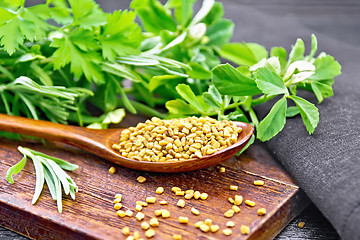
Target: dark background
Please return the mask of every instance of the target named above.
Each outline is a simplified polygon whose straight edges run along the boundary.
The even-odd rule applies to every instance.
[[[310,33],[315,33],[318,38],[319,44],[319,51],[325,51],[335,57],[343,66],[348,60],[346,54],[342,54],[337,51],[336,46],[356,46],[360,41],[360,0],[354,0],[255,0],[224,0],[223,3],[225,7],[225,16],[234,21],[235,25],[233,41],[239,41],[256,42],[269,48],[273,46],[284,46],[288,51],[298,36],[305,41],[306,46],[310,45]],[[310,204],[299,217],[295,218],[278,236],[276,239],[325,239],[323,240],[341,239],[335,230],[320,212],[314,204]],[[128,8],[130,0],[103,0],[98,2],[103,9],[110,12],[117,9],[123,9]],[[0,239],[26,239],[23,237],[0,227]],[[301,221],[306,223],[304,229],[298,229],[297,224]],[[322,45],[322,40],[330,40],[331,44],[326,46]],[[28,0],[26,4],[34,4],[42,1],[34,0]],[[335,95],[336,93],[336,83],[335,85]]]

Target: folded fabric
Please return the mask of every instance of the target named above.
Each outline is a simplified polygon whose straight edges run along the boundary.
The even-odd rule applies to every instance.
[[[359,65],[360,47],[340,41],[328,36],[336,34],[330,30],[318,33],[305,27],[296,16],[283,12],[281,16],[260,11],[250,6],[244,6],[239,3],[225,2],[227,17],[232,19],[236,25],[234,41],[244,41],[257,42],[268,47],[275,46],[290,46],[295,42],[297,37],[301,37],[310,47],[310,36],[313,32],[318,37],[320,49],[334,56],[342,66],[342,76],[335,78],[334,91],[334,96],[326,100],[318,106],[320,114],[320,122],[318,127],[312,135],[308,135],[300,117],[296,117],[288,120],[284,129],[278,136],[266,143],[272,153],[284,166],[310,198],[330,221],[343,239],[354,240],[360,239],[360,229],[358,225],[360,221],[360,89]],[[268,105],[258,107],[257,112],[264,117],[270,109]],[[311,98],[311,93],[304,96],[316,103],[316,98]],[[317,16],[319,21],[324,21],[321,16]]]

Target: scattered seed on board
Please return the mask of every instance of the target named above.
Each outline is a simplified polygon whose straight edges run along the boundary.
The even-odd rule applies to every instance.
[[[262,216],[266,214],[266,209],[265,208],[261,208],[257,210],[257,214],[260,216]]]
[[[246,200],[245,203],[245,204],[249,206],[253,207],[257,204],[255,202],[250,200]]]
[[[225,229],[222,231],[224,235],[228,236],[232,234],[232,230],[230,229]]]
[[[248,226],[244,225],[243,224],[240,228],[240,233],[244,235],[248,235],[250,232],[250,228]]]
[[[305,222],[299,222],[298,225],[298,227],[302,229],[305,225]]]
[[[232,209],[229,210],[224,213],[224,216],[228,218],[233,217],[234,213],[234,210]]]
[[[210,219],[205,219],[204,224],[208,225],[210,227],[212,224],[212,220]]]
[[[160,210],[155,210],[154,212],[155,216],[161,216],[163,211],[163,209],[158,209]]]
[[[243,202],[243,197],[239,195],[235,195],[235,197],[234,204],[238,206],[242,204],[241,203]]]
[[[139,212],[142,210],[142,206],[138,204],[136,204],[135,210]]]
[[[195,228],[199,228],[200,226],[201,225],[205,223],[203,221],[199,221],[195,223],[194,226]]]
[[[144,222],[141,223],[141,227],[144,231],[145,230],[149,229],[150,225],[148,224],[150,223]]]
[[[119,209],[116,213],[116,215],[122,218],[126,216],[126,213],[124,211],[120,210]]]
[[[237,191],[238,190],[238,186],[232,185],[230,185],[230,190]]]
[[[134,240],[138,240],[140,237],[140,232],[139,231],[135,231],[133,235]]]
[[[156,197],[147,197],[146,199],[146,203],[155,203],[156,201]]]
[[[177,202],[177,206],[182,207],[180,208],[184,208],[185,204],[185,201],[182,199],[181,199]]]
[[[116,168],[114,167],[110,167],[108,171],[109,171],[110,174],[114,174],[116,172]]]
[[[161,214],[163,218],[170,218],[170,212],[168,210],[164,209],[163,208],[162,214]]]
[[[168,202],[164,200],[159,202],[161,205],[167,205]]]
[[[123,235],[127,236],[130,235],[130,231],[129,227],[124,227],[122,230]]]
[[[155,231],[153,229],[149,229],[145,232],[145,236],[148,238],[153,238],[151,237],[155,236]]]
[[[123,194],[116,194],[115,196],[115,200],[116,199],[120,198],[121,201],[122,195]]]
[[[115,204],[116,203],[120,203],[121,202],[121,198],[114,198],[116,199],[112,202]]]
[[[138,221],[140,221],[144,219],[145,217],[145,216],[142,212],[138,212],[135,217]]]
[[[179,216],[178,220],[180,224],[181,223],[184,224],[188,224],[189,219],[187,218],[189,217],[185,217]]]
[[[141,205],[143,207],[147,207],[148,205],[148,203],[141,201],[136,201],[136,205]]]
[[[225,167],[220,167],[220,170],[218,170],[222,173],[224,173],[226,171]]]
[[[175,193],[178,191],[180,191],[182,190],[178,187],[172,187],[171,191]]]
[[[115,211],[116,210],[120,210],[122,208],[122,204],[120,203],[116,203],[114,206]]]
[[[158,194],[162,194],[164,192],[164,188],[162,187],[158,187],[156,190],[157,195]]]
[[[184,196],[185,194],[185,192],[183,191],[177,191],[176,190],[175,195],[180,196]]]
[[[194,194],[193,192],[190,192],[185,195],[185,199],[189,200],[193,198]]]
[[[194,193],[194,197],[195,199],[199,199],[201,197],[201,193],[199,191],[195,191]]]
[[[125,215],[129,217],[132,217],[133,216],[133,212],[129,209],[125,211]]]
[[[179,234],[174,234],[173,237],[174,240],[181,240],[182,238],[183,237]]]
[[[202,200],[206,200],[208,198],[208,194],[206,193],[201,193],[200,199],[201,198]]]
[[[157,218],[151,218],[149,222],[150,226],[154,227],[158,227],[159,226],[159,222]]]
[[[229,196],[228,201],[232,204],[234,204],[234,199],[230,197]]]
[[[210,231],[214,233],[218,231],[220,227],[218,226],[220,225],[211,225],[210,227]]]
[[[240,212],[240,208],[238,206],[234,205],[233,204],[232,209],[235,213],[239,213]]]
[[[192,206],[191,211],[194,215],[199,215],[200,214],[199,210],[198,210],[193,207]]]
[[[146,180],[146,178],[142,176],[139,176],[137,179],[138,182],[140,183],[144,183]]]
[[[255,180],[254,183],[254,185],[259,186],[263,186],[264,185],[264,181],[260,180]]]
[[[226,226],[231,228],[235,226],[235,223],[232,221],[228,221],[226,224]]]
[[[204,232],[209,232],[210,231],[210,227],[208,225],[204,224],[203,224],[199,226],[200,230]]]

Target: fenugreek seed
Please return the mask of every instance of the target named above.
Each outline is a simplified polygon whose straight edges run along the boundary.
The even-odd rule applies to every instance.
[[[200,199],[201,198],[202,200],[206,200],[208,198],[208,194],[206,193],[201,193]]]
[[[209,155],[214,153],[216,151],[212,149],[207,149],[206,151],[206,155],[207,153]]]
[[[228,236],[232,234],[232,230],[230,229],[225,229],[222,231],[225,236]]]
[[[174,234],[173,237],[174,240],[181,240],[182,238],[183,237],[179,234]]]
[[[163,209],[158,209],[160,210],[155,210],[154,213],[157,217],[158,216],[162,215]]]
[[[180,191],[182,190],[178,187],[172,187],[171,191],[175,193],[178,191]]]
[[[266,214],[266,209],[265,208],[261,208],[257,210],[257,214],[260,216],[262,216]]]
[[[180,216],[178,219],[179,223],[186,224],[188,224],[189,219],[187,218],[189,217],[184,217]]]
[[[134,236],[129,236],[124,240],[135,240]]]
[[[145,182],[146,180],[146,178],[142,176],[139,176],[137,179],[138,182],[141,183]]]
[[[144,231],[145,230],[149,229],[150,225],[148,224],[150,223],[144,222],[141,223],[141,227]]]
[[[230,190],[237,191],[238,190],[238,186],[232,185],[230,186]]]
[[[190,200],[192,197],[193,199],[194,193],[191,192],[185,195],[185,199]]]
[[[249,206],[253,207],[257,204],[255,202],[250,200],[246,200],[245,203],[245,204]]]
[[[195,228],[199,228],[201,224],[202,225],[205,223],[203,221],[199,221],[195,223],[194,226]]]
[[[120,199],[120,202],[122,198],[122,194],[116,194],[115,197],[115,199]]]
[[[187,190],[186,189],[185,194],[194,193],[194,190],[190,189],[191,190]]]
[[[234,205],[233,204],[232,209],[235,213],[239,213],[240,212],[240,208],[238,206]]]
[[[156,218],[151,218],[149,222],[150,226],[154,227],[158,227],[159,225],[158,219]]]
[[[202,194],[198,191],[195,191],[194,193],[194,197],[195,199],[199,199],[201,195]]]
[[[228,218],[233,217],[234,213],[234,210],[232,209],[229,210],[224,213],[224,216]]]
[[[181,207],[182,209],[185,205],[185,201],[182,199],[181,199],[177,202],[177,206]]]
[[[169,211],[164,209],[162,212],[162,214],[161,214],[163,218],[169,218],[170,216],[170,212]]]
[[[153,238],[151,237],[155,236],[155,231],[153,229],[149,229],[145,232],[145,236],[148,238]]]
[[[164,188],[162,187],[158,187],[156,190],[157,195],[158,194],[162,194],[164,192]]]
[[[130,231],[129,227],[124,227],[122,230],[123,235],[127,236],[130,235]]]
[[[255,180],[254,183],[254,185],[259,186],[260,186],[264,185],[264,181],[260,180]]]
[[[126,216],[125,212],[121,210],[118,210],[116,213],[116,215],[122,218]]]
[[[230,197],[229,196],[228,200],[232,205],[234,203],[234,199]]]
[[[212,224],[212,220],[210,219],[205,219],[204,223],[209,226],[213,225]]]
[[[218,231],[220,227],[218,226],[220,225],[211,225],[210,227],[210,231],[214,233]]]
[[[145,216],[142,212],[138,212],[135,217],[138,221],[139,221],[143,220]]]
[[[129,217],[132,217],[133,216],[133,212],[132,211],[128,209],[128,210],[125,211],[125,215]]]
[[[235,226],[235,223],[232,221],[228,221],[226,224],[226,226],[231,228]]]
[[[243,201],[243,197],[238,195],[235,195],[235,197],[234,204],[238,206],[241,205],[242,201]]]
[[[209,232],[210,231],[210,227],[208,225],[204,224],[203,224],[199,226],[200,230],[204,232]]]
[[[185,194],[185,192],[183,191],[177,191],[175,194],[175,195],[180,196],[184,196]]]
[[[243,224],[240,228],[240,233],[244,235],[248,235],[250,232],[250,228],[248,226],[244,225]]]
[[[141,205],[143,207],[147,207],[148,205],[148,203],[141,201],[136,201],[136,205]]]
[[[146,199],[146,203],[155,203],[156,201],[156,197],[147,197]]]
[[[113,202],[114,204],[119,203],[121,202],[121,198],[115,198],[115,200]]]
[[[142,210],[142,206],[138,204],[136,204],[135,210],[139,212]]]
[[[116,210],[120,210],[122,208],[122,204],[120,203],[116,203],[114,206],[115,211]]]
[[[299,222],[298,225],[298,227],[302,229],[305,225],[305,222]]]
[[[159,202],[161,203],[159,204],[163,205],[167,205],[167,201],[164,200]]]
[[[140,233],[137,231],[135,231],[133,235],[134,240],[139,240],[140,237]]]
[[[198,210],[193,207],[192,206],[191,211],[194,215],[199,215],[200,214],[199,210]]]
[[[114,174],[116,172],[116,168],[114,167],[110,167],[108,171],[109,171],[110,174]]]

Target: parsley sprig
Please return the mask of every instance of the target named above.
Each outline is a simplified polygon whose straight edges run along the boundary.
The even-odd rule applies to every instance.
[[[18,150],[24,155],[21,161],[16,164],[8,169],[6,176],[7,181],[12,184],[14,183],[12,175],[19,173],[23,169],[26,164],[28,158],[32,159],[35,169],[36,177],[36,181],[35,190],[32,201],[32,205],[36,203],[43,189],[45,181],[49,189],[51,195],[53,199],[57,201],[57,206],[60,213],[62,212],[62,192],[64,191],[65,195],[70,195],[73,200],[75,200],[75,194],[78,190],[78,186],[76,184],[72,179],[64,170],[71,171],[75,170],[79,167],[66,161],[35,151],[31,149],[19,146]]]

